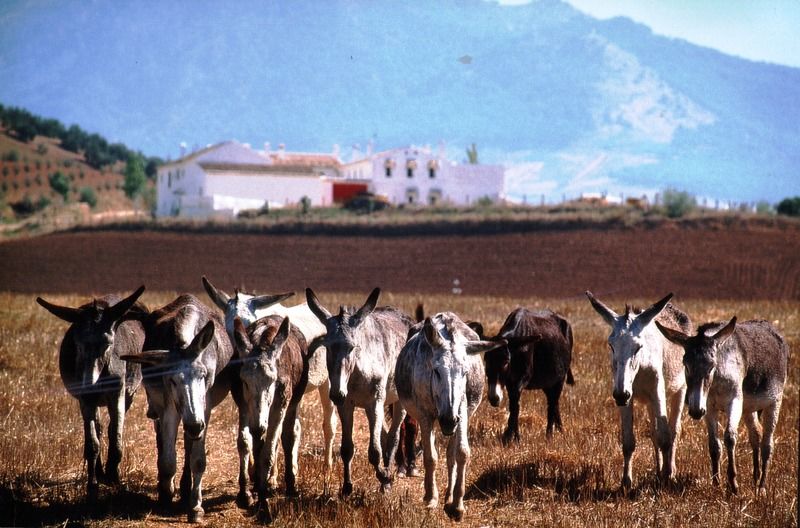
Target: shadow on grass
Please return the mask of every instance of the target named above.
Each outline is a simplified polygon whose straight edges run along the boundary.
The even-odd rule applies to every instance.
[[[662,493],[681,496],[691,486],[695,479],[692,475],[682,475],[668,484],[663,484],[652,472],[642,477],[634,488],[628,491],[622,490],[618,484],[609,487],[608,481],[614,482],[616,477],[608,479],[602,466],[598,464],[586,463],[574,463],[555,458],[547,458],[535,462],[513,465],[499,463],[480,475],[466,491],[465,498],[474,499],[503,496],[516,500],[524,500],[525,491],[535,488],[552,489],[558,497],[569,502],[598,502],[613,501],[623,498],[635,500],[642,496],[650,496]]]
[[[140,520],[144,519],[153,512],[159,509],[155,501],[144,491],[132,491],[122,487],[114,488],[102,486],[96,499],[87,500],[81,485],[66,485],[62,482],[41,482],[41,489],[49,490],[44,493],[30,493],[30,486],[26,489],[11,483],[0,483],[0,526],[31,526],[48,524],[59,524],[63,526],[83,526],[87,520],[111,519]],[[80,489],[80,493],[76,493],[75,489]]]

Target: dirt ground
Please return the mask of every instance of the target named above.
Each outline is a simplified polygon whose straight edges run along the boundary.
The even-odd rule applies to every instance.
[[[390,292],[445,294],[457,289],[466,295],[535,296],[564,299],[579,296],[587,289],[605,297],[659,297],[672,290],[678,298],[754,299],[800,299],[800,229],[731,228],[723,229],[677,228],[669,225],[650,229],[635,228],[558,230],[486,235],[340,236],[265,234],[222,234],[106,231],[62,233],[0,243],[0,291],[89,294],[131,290],[143,283],[150,290],[201,291],[200,276],[205,275],[224,290],[240,287],[260,293],[294,290],[300,293],[307,285],[322,292],[367,292],[376,285]]]

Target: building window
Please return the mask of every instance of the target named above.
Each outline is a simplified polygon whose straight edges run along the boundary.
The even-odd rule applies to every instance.
[[[430,179],[434,179],[436,176],[436,172],[435,168],[431,167],[430,166],[428,173],[429,171],[429,177]]]
[[[405,195],[405,200],[407,204],[412,205],[418,203],[419,199],[419,194],[417,188],[407,188]]]
[[[172,180],[172,174],[170,171],[168,174],[168,188],[171,188]]]
[[[388,166],[385,169],[385,176],[388,178],[392,176],[392,168]]]
[[[409,167],[407,169],[407,177],[409,178],[413,178],[413,169]]]
[[[437,189],[433,189],[429,191],[428,197],[428,201],[429,205],[434,206],[439,205],[442,201],[442,194],[441,190]]]
[[[407,170],[407,177],[409,178],[413,178],[414,172],[414,171],[417,167],[417,161],[414,159],[409,159],[406,164]]]

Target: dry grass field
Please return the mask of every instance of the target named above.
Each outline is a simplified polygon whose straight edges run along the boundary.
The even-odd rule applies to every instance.
[[[472,462],[468,472],[465,526],[788,526],[797,525],[798,463],[798,395],[800,387],[800,304],[796,301],[742,301],[676,300],[697,322],[725,319],[736,313],[740,319],[763,318],[772,321],[787,339],[791,350],[789,378],[776,437],[767,497],[757,497],[749,477],[752,471],[750,451],[742,425],[737,459],[741,491],[737,497],[711,485],[705,426],[683,414],[683,435],[677,449],[677,483],[668,487],[659,487],[654,476],[652,451],[643,410],[636,413],[637,449],[634,459],[634,491],[627,497],[618,492],[622,464],[617,410],[610,395],[610,367],[606,344],[607,328],[584,298],[557,299],[398,295],[386,292],[380,303],[397,305],[409,312],[422,300],[428,313],[451,309],[467,319],[484,321],[488,331],[497,330],[510,310],[519,305],[551,308],[565,315],[573,325],[575,340],[573,367],[576,384],[565,389],[561,399],[565,431],[546,441],[544,396],[539,392],[525,394],[521,403],[521,444],[504,449],[498,438],[505,425],[506,409],[490,407],[485,400],[469,424]],[[77,403],[65,391],[58,375],[57,350],[66,325],[35,305],[35,295],[0,293],[0,525],[166,526],[185,522],[185,513],[178,507],[166,512],[156,507],[155,439],[150,421],[145,416],[145,392],[141,388],[127,417],[121,489],[102,487],[98,501],[88,504],[83,501],[86,473],[82,458],[82,426]],[[451,524],[440,508],[429,512],[422,507],[422,477],[398,480],[390,494],[381,495],[366,458],[366,419],[358,414],[354,466],[355,494],[345,502],[338,499],[341,463],[327,476],[324,470],[318,396],[310,394],[303,406],[303,434],[298,485],[302,495],[295,500],[278,496],[269,503],[276,526],[426,526]],[[214,411],[208,435],[208,467],[204,482],[205,523],[210,526],[238,526],[256,522],[251,513],[235,506],[237,463],[235,441],[236,411],[230,398]],[[326,305],[363,302],[363,294],[320,295]],[[147,292],[142,299],[153,309],[172,299],[175,294]],[[86,297],[58,295],[47,298],[57,303],[75,305],[86,301]],[[627,300],[644,305],[657,299],[604,299],[617,308]],[[446,481],[442,448],[437,478],[442,492]]]

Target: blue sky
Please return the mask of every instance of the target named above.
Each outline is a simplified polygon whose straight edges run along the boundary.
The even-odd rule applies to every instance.
[[[565,0],[576,8],[597,18],[605,19],[617,16],[625,16],[650,27],[654,32],[662,35],[681,38],[696,44],[714,48],[725,53],[753,60],[770,62],[800,67],[800,0],[771,0],[767,1],[745,0]],[[526,3],[521,0],[509,0],[500,3]]]

